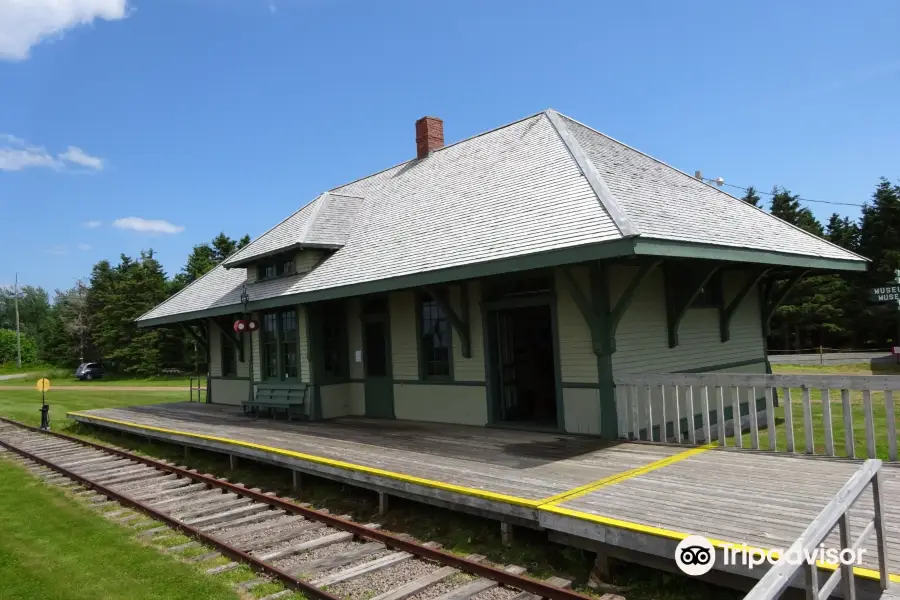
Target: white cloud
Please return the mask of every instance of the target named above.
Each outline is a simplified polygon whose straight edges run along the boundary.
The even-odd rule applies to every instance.
[[[0,134],[0,171],[18,171],[28,168],[40,167],[58,169],[63,165],[42,147],[29,145],[24,140],[8,134]],[[2,39],[2,32],[0,32],[0,39]]]
[[[54,246],[46,249],[46,253],[51,255],[60,256],[68,254],[67,247],[58,245],[59,246]]]
[[[58,158],[64,161],[95,170],[102,170],[104,166],[104,162],[101,158],[92,156],[88,154],[80,148],[73,146],[69,146],[66,152],[58,154]]]
[[[101,221],[97,220],[91,220],[84,223],[83,222],[84,227],[91,229],[93,229],[101,227],[102,223]]]
[[[0,133],[0,171],[18,171],[30,168],[50,168],[58,171],[65,170],[70,164],[94,170],[102,170],[105,163],[104,159],[90,155],[79,147],[69,146],[65,152],[60,153],[55,156],[42,146],[33,145],[13,135]],[[0,44],[2,44],[2,25],[0,25]],[[5,0],[0,0],[1,7]]]
[[[138,217],[128,217],[119,219],[113,222],[113,226],[122,229],[148,233],[156,233],[173,234],[182,232],[185,227],[176,225],[164,220],[159,220],[145,219]]]
[[[78,249],[82,251],[87,251],[91,249],[93,247],[89,244],[83,243],[79,243],[77,246]]]
[[[28,58],[31,48],[46,39],[61,35],[67,30],[92,23],[97,19],[112,21],[126,18],[128,10],[127,0],[0,0],[0,60],[23,60]]]

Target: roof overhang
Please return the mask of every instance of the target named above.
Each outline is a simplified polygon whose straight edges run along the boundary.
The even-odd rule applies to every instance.
[[[297,243],[274,249],[270,251],[258,254],[242,259],[231,261],[227,260],[222,263],[222,266],[227,269],[247,267],[269,257],[275,256],[292,251],[300,251],[308,249],[335,250],[342,248],[342,245],[332,244],[323,244]]]
[[[588,261],[639,256],[650,256],[662,258],[689,258],[722,262],[756,264],[833,271],[865,271],[868,263],[863,260],[847,260],[764,251],[745,248],[710,245],[633,237],[618,240],[484,262],[319,290],[279,296],[249,302],[248,310],[261,310],[289,305],[322,301],[431,285]],[[150,327],[242,312],[243,308],[239,303],[224,306],[141,320],[136,323],[141,327]]]

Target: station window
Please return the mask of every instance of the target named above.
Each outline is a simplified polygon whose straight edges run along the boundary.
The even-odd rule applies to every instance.
[[[419,318],[420,326],[419,347],[421,374],[423,379],[434,378],[449,378],[451,374],[451,362],[452,358],[451,345],[451,331],[449,321],[446,314],[438,302],[428,295],[422,295],[419,300]]]
[[[299,335],[297,313],[295,309],[282,310],[263,313],[261,324],[261,340],[263,375],[265,379],[287,380],[300,378],[299,363]]]

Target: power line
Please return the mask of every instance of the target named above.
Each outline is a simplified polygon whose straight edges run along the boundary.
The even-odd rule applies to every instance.
[[[823,204],[847,206],[859,207],[863,207],[864,204],[842,202],[822,200],[797,197],[796,199],[803,202],[819,203]],[[723,182],[722,185],[724,185],[741,190],[745,192],[749,192],[749,188]],[[764,194],[768,196],[773,196],[776,194],[755,189],[753,191],[759,194]],[[712,183],[716,183],[715,180],[707,179]]]

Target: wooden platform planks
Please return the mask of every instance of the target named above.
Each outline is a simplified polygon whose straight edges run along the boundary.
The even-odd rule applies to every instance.
[[[620,522],[646,527],[700,535],[728,542],[743,543],[762,548],[787,548],[857,469],[858,462],[815,459],[782,455],[767,455],[715,450],[694,456],[656,471],[650,472],[560,503],[559,508],[589,516],[593,515]],[[885,512],[890,572],[900,574],[900,506],[888,500]],[[850,523],[857,533],[873,514],[871,490],[863,495],[850,512]],[[900,469],[885,466],[883,473],[886,498],[900,498]],[[862,564],[867,568],[878,568],[874,537],[863,546],[868,550]],[[830,546],[841,547],[836,530],[825,543]],[[541,516],[542,524],[552,527],[551,520]]]
[[[352,418],[323,422],[289,423],[250,419],[231,407],[182,403],[86,411],[73,418],[115,428],[115,423],[100,421],[97,417],[132,423],[137,425],[228,439],[277,448],[359,466],[516,498],[535,506],[543,499],[585,484],[677,454],[681,448],[622,443],[607,443],[587,437],[428,423]],[[165,432],[145,431],[147,435],[175,441],[191,441]],[[305,462],[310,471],[322,470],[329,465]],[[345,474],[352,479],[356,473],[350,468]],[[232,451],[240,455],[240,446]]]

